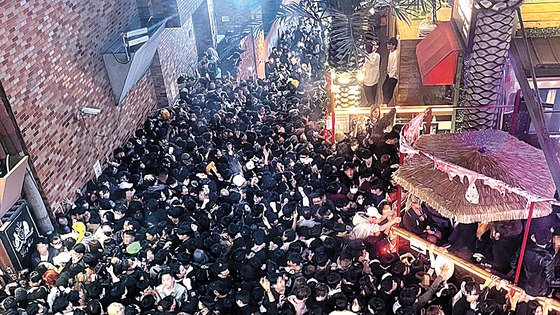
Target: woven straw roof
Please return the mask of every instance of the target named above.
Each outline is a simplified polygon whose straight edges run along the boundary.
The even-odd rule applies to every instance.
[[[484,130],[464,133],[427,135],[422,136],[414,143],[414,148],[444,160],[522,189],[540,197],[553,198],[555,191],[554,183],[542,151],[523,142],[505,132],[494,130]],[[405,159],[404,163],[394,175],[395,180],[404,188],[424,201],[446,217],[453,218],[462,223],[484,222],[519,219],[526,219],[529,214],[525,207],[528,199],[508,191],[503,195],[477,180],[476,187],[480,196],[478,204],[473,204],[464,199],[468,184],[466,177],[463,184],[458,176],[451,181],[446,173],[435,169],[433,161],[424,156],[415,155]],[[551,213],[550,202],[537,202],[534,207],[533,217],[542,217]]]

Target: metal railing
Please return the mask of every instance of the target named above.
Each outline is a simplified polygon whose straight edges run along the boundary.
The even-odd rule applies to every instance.
[[[525,291],[521,288],[510,283],[508,280],[499,278],[488,271],[476,265],[454,255],[443,248],[434,245],[414,234],[399,227],[392,226],[391,231],[393,233],[399,237],[422,244],[427,248],[431,248],[435,254],[442,255],[448,259],[453,261],[454,265],[477,277],[486,281],[491,281],[496,279],[505,281],[505,289],[509,292],[516,292],[520,293]],[[543,306],[548,304],[550,308],[555,311],[560,311],[560,302],[546,297],[532,297],[528,295],[531,300],[534,300],[542,304]]]

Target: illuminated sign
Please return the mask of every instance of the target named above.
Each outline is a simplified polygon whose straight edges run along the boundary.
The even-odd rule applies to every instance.
[[[460,18],[463,22],[463,24],[462,31],[466,38],[468,39],[468,38],[472,16],[472,0],[459,0],[458,3],[458,13]]]
[[[469,39],[469,35],[471,28],[472,19],[473,13],[473,0],[455,0],[453,8],[453,17],[452,19],[455,25],[458,32],[460,32],[465,43],[468,43]]]
[[[361,106],[361,89],[363,77],[363,73],[359,71],[342,73],[343,74],[338,74],[333,71],[331,73],[332,82],[331,91],[335,108],[340,108],[357,107]]]

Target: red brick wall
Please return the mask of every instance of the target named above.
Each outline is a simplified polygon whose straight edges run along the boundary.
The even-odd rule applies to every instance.
[[[176,80],[179,75],[183,73],[193,75],[196,67],[197,57],[196,41],[193,28],[192,18],[188,18],[182,27],[178,28],[172,28],[164,30],[161,40],[160,46],[158,50],[159,60],[164,81],[167,100],[170,104],[178,94],[178,89]]]
[[[165,17],[174,12],[178,13],[168,25],[168,28],[163,31],[160,46],[151,67],[153,79],[157,94],[157,102],[159,106],[166,106],[172,103],[178,94],[178,87],[176,81],[177,78],[182,72],[193,76],[198,58],[196,44],[196,38],[193,26],[193,13],[202,5],[206,5],[205,0],[136,0],[139,6],[140,14],[142,21],[146,20],[150,15],[161,17]],[[212,18],[213,9],[211,0],[207,0],[209,5],[207,14]],[[215,27],[212,32],[215,34]]]
[[[51,0],[23,1],[5,0],[0,2],[0,77],[35,165],[41,185],[51,205],[73,195],[73,191],[82,187],[92,176],[92,167],[96,160],[103,160],[133,132],[156,103],[154,88],[149,71],[145,74],[121,105],[115,107],[112,93],[101,55],[102,49],[121,32],[129,29],[138,19],[135,0],[93,0],[87,1]],[[81,106],[98,108],[103,111],[97,116],[86,116],[82,122],[76,119],[77,108]]]

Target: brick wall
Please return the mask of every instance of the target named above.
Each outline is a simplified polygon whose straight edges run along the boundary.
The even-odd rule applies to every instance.
[[[205,52],[207,48],[211,47],[215,47],[212,29],[211,27],[212,25],[209,18],[209,12],[207,2],[203,1],[199,7],[195,11],[192,16],[193,22],[194,31],[196,38],[196,43],[199,54]]]
[[[224,35],[228,31],[233,31],[236,33],[242,32],[247,24],[251,21],[251,16],[258,12],[252,12],[251,8],[244,7],[242,1],[230,0],[213,0],[214,4],[214,11],[217,33],[220,35]],[[223,17],[227,17],[230,21],[223,21]]]
[[[168,28],[163,31],[160,46],[151,66],[152,77],[156,90],[157,100],[158,106],[166,106],[172,103],[178,94],[178,87],[176,81],[177,77],[183,73],[193,75],[198,60],[197,51],[196,35],[194,31],[192,14],[203,5],[207,5],[207,1],[201,0],[136,0],[139,7],[140,18],[143,22],[150,16],[163,17],[167,14],[178,13],[171,22],[167,23]],[[212,0],[208,0],[207,18],[213,19],[213,7]],[[215,34],[215,27],[212,32]]]
[[[208,10],[210,26],[213,46],[215,47],[217,43],[217,37],[218,33],[217,30],[217,26],[214,7],[215,7],[214,0],[206,0]]]
[[[163,74],[159,54],[156,50],[156,52],[151,65],[150,66],[151,76],[154,86],[156,96],[156,100],[159,108],[167,107],[170,103],[170,100],[168,98],[166,87],[165,79]]]
[[[176,2],[179,14],[179,15],[182,25],[186,24],[191,18],[191,16],[195,10],[205,1],[203,0],[173,0],[176,1]]]
[[[150,70],[143,76],[121,105],[115,107],[110,86],[101,55],[103,48],[121,32],[130,29],[131,25],[139,23],[135,0],[93,0],[89,1],[65,0],[54,1],[50,0],[25,1],[5,0],[0,3],[0,77],[38,173],[38,178],[50,203],[61,201],[66,197],[73,198],[73,191],[82,187],[92,176],[92,167],[96,160],[103,160],[135,130],[155,104],[156,98]],[[81,121],[76,119],[77,108],[81,106],[98,108],[103,111],[98,116],[87,116]]]
[[[181,28],[177,28],[167,29],[163,32],[160,46],[158,50],[159,60],[167,98],[168,103],[171,103],[178,94],[177,78],[180,74],[185,73],[189,75],[193,75],[196,67],[197,60],[197,51],[192,19],[190,17]]]

